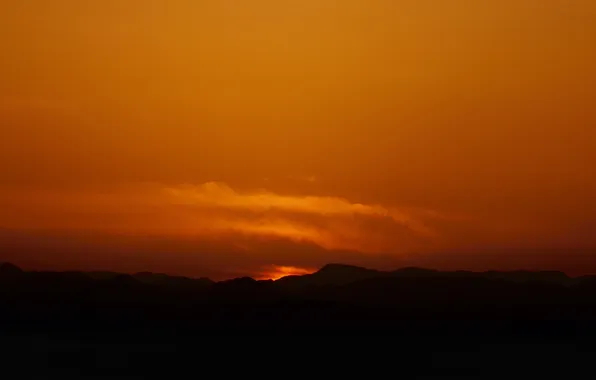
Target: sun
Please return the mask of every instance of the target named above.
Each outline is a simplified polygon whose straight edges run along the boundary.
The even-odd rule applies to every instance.
[[[315,270],[311,269],[292,266],[281,266],[273,265],[265,271],[260,275],[259,279],[264,280],[277,280],[284,277],[294,275],[304,275],[313,273]]]

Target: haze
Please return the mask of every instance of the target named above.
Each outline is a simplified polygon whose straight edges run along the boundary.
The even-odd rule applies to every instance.
[[[166,0],[0,0],[0,228],[0,257],[30,267],[147,270],[227,277],[241,273],[263,277],[263,273],[300,273],[333,260],[382,268],[402,264],[465,269],[560,269],[571,273],[596,272],[596,107],[596,3],[590,0],[437,0],[397,1],[375,0]]]

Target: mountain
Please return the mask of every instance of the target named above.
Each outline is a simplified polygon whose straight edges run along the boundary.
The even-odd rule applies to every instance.
[[[195,279],[181,276],[172,276],[160,273],[140,272],[133,275],[132,277],[143,284],[148,284],[170,288],[178,289],[191,288],[206,288],[214,284],[214,281],[203,277]]]
[[[390,275],[397,277],[417,277],[419,278],[424,277],[428,277],[437,276],[442,274],[444,275],[448,272],[440,272],[436,270],[428,269],[413,267],[405,267],[407,268],[402,268],[391,272]],[[455,274],[459,272],[451,272]]]
[[[491,271],[483,272],[461,271],[440,271],[431,269],[412,267],[401,268],[393,271],[383,271],[342,264],[327,264],[318,271],[312,274],[297,276],[286,276],[276,281],[277,286],[290,290],[298,290],[315,287],[328,286],[341,286],[364,280],[380,278],[412,278],[416,279],[443,278],[459,278],[464,279],[479,278],[523,283],[530,282],[552,283],[564,285],[571,284],[574,280],[562,272],[552,271]]]
[[[310,288],[343,286],[364,280],[379,278],[413,278],[417,279],[434,278],[479,278],[520,283],[535,282],[568,285],[584,282],[593,282],[596,276],[584,276],[576,278],[572,278],[562,272],[554,271],[489,271],[483,272],[461,271],[441,271],[432,269],[413,267],[406,267],[391,271],[383,271],[356,266],[337,263],[328,264],[312,274],[287,276],[277,280],[257,281],[249,277],[216,282],[206,277],[192,278],[180,276],[174,276],[161,273],[141,272],[131,275],[105,271],[85,272],[25,272],[17,266],[11,263],[5,262],[0,265],[0,278],[16,278],[28,273],[36,273],[37,278],[58,277],[77,277],[95,281],[115,281],[121,283],[136,283],[175,289],[206,289],[216,284],[220,287],[237,288],[244,286],[258,286],[262,288],[268,286],[283,290],[296,291]]]
[[[13,278],[17,277],[22,276],[24,272],[22,269],[11,263],[6,262],[1,264],[0,265],[0,278]]]
[[[288,276],[282,278],[276,281],[276,285],[288,289],[296,290],[316,286],[338,286],[365,279],[389,275],[386,272],[354,266],[341,264],[327,264],[318,271],[312,274]]]
[[[146,272],[131,274],[67,272],[24,272],[13,264],[0,264],[0,333],[41,329],[43,333],[65,334],[71,336],[90,334],[112,336],[115,340],[133,333],[144,338],[157,331],[182,337],[187,336],[198,338],[207,334],[241,334],[245,332],[283,334],[334,333],[396,334],[417,338],[422,335],[451,334],[458,339],[462,336],[474,337],[480,333],[499,337],[503,334],[527,336],[534,334],[562,335],[567,337],[596,335],[596,277],[570,279],[560,272],[491,272],[441,271],[414,267],[383,271],[342,264],[328,264],[313,274],[286,277],[275,281],[261,281],[246,277],[217,282]]]
[[[491,271],[483,273],[486,278],[508,280],[506,281],[523,282],[541,282],[562,284],[566,284],[570,282],[571,278],[562,272],[554,271],[523,271],[500,272],[496,271]]]

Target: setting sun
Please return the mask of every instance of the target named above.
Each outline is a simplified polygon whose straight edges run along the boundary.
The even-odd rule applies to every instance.
[[[269,272],[261,274],[258,279],[263,280],[274,280],[274,281],[287,276],[302,275],[314,273],[317,269],[308,269],[289,266],[272,266]]]

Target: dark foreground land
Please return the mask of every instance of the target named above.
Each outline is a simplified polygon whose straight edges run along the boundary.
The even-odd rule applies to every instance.
[[[373,370],[390,369],[390,375],[407,378],[437,374],[466,375],[483,378],[521,375],[522,368],[528,370],[526,377],[557,368],[562,376],[590,373],[596,335],[596,277],[571,278],[559,272],[440,272],[415,268],[384,272],[337,264],[328,265],[312,275],[287,277],[277,281],[261,281],[245,278],[215,283],[207,279],[192,279],[148,273],[128,275],[108,273],[24,272],[9,263],[0,266],[0,333],[3,368],[15,367],[19,376],[6,377],[12,379],[51,376],[129,376],[124,378],[167,377],[206,376],[206,367],[217,366],[220,375],[254,367],[254,375],[288,376],[309,366],[311,375],[325,367],[333,367],[336,375],[354,374],[358,367],[367,367],[367,376],[375,376]]]

